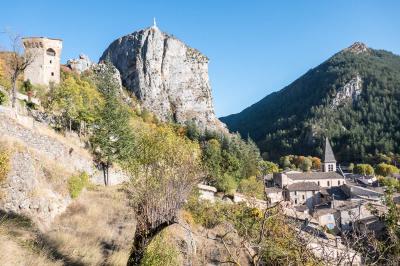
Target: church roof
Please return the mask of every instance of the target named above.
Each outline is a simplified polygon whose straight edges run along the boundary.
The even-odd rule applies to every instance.
[[[310,180],[329,179],[343,179],[344,177],[337,173],[338,172],[305,172],[299,173],[287,174],[287,177],[293,180],[302,180],[306,181]]]
[[[331,146],[328,138],[326,138],[325,141],[324,150],[324,154],[323,161],[324,163],[331,162],[336,162],[336,160]]]

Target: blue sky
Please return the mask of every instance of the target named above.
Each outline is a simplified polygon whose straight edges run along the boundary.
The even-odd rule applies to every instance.
[[[221,0],[183,1],[79,1],[75,0],[63,1],[22,1],[14,0],[1,3],[0,29],[6,28],[26,36],[44,36],[64,39],[62,62],[81,53],[87,54],[92,60],[97,61],[103,51],[114,39],[152,24],[152,18],[156,17],[160,29],[174,35],[210,58],[209,69],[215,107],[218,117],[238,112],[272,92],[278,90],[287,85],[311,68],[319,64],[338,51],[357,41],[365,42],[369,47],[385,49],[400,55],[400,1],[345,0],[329,1],[320,0],[310,1],[225,1]],[[5,36],[0,36],[0,45],[7,47]]]

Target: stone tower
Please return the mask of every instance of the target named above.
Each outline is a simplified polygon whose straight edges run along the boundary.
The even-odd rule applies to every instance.
[[[324,149],[324,153],[322,165],[322,171],[325,172],[335,172],[336,170],[336,160],[331,146],[328,138],[326,138],[325,141]]]
[[[32,84],[48,86],[51,82],[56,84],[60,82],[60,62],[62,47],[62,40],[42,37],[27,37],[22,39],[25,50],[25,53],[30,53],[34,55],[34,59],[33,63],[26,68],[24,72],[24,80],[30,80]]]

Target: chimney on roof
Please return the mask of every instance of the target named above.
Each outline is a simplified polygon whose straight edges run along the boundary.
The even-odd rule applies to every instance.
[[[326,137],[325,139],[324,150],[322,166],[322,171],[325,172],[332,172],[336,171],[336,160],[330,143],[328,138]]]

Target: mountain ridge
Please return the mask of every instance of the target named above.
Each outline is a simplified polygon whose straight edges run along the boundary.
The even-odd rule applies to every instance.
[[[334,150],[339,153],[339,158],[346,161],[351,160],[363,160],[371,154],[395,152],[399,153],[399,147],[395,142],[398,138],[393,127],[387,136],[375,129],[366,138],[364,143],[360,139],[360,133],[355,133],[352,125],[361,130],[369,131],[367,124],[371,122],[379,128],[386,124],[399,129],[399,122],[393,117],[393,113],[397,114],[397,110],[392,110],[398,101],[400,78],[400,56],[386,51],[369,48],[363,43],[358,42],[340,51],[317,66],[313,68],[279,91],[271,93],[256,103],[244,109],[240,113],[222,117],[221,121],[227,124],[230,130],[239,132],[244,136],[248,135],[256,141],[262,151],[267,152],[269,158],[276,160],[281,156],[290,153],[320,155],[322,148],[322,135],[326,135],[333,139]],[[368,117],[366,110],[371,104],[379,109],[378,115],[382,118],[380,123],[376,118]],[[388,100],[385,107],[370,95],[376,95],[380,99]],[[379,95],[380,90],[394,96],[390,102],[385,95]],[[388,105],[392,108],[389,115],[380,114]],[[383,137],[382,144],[377,136]],[[345,155],[346,151],[353,155]],[[343,125],[346,130],[340,129]],[[391,117],[388,122],[386,117]]]

